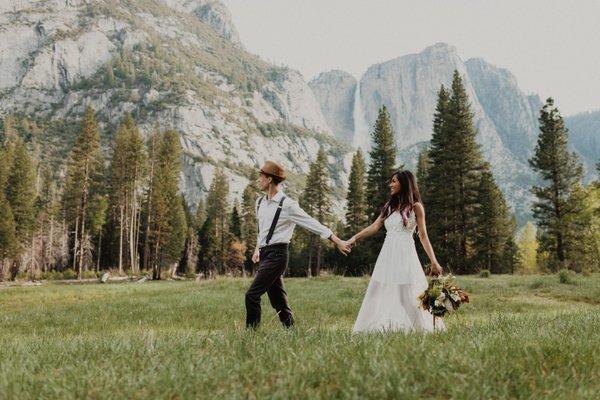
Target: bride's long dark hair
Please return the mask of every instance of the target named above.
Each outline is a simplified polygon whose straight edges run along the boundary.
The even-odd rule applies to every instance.
[[[402,170],[400,171],[396,171],[390,178],[390,182],[395,177],[400,183],[400,190],[398,193],[391,195],[389,199],[383,207],[380,216],[385,219],[396,211],[400,211],[401,213],[409,206],[412,211],[416,202],[422,202],[420,192],[414,174],[408,170]]]

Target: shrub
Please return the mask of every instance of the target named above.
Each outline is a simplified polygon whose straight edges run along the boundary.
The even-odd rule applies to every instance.
[[[558,274],[560,283],[564,284],[568,284],[573,283],[573,278],[575,274],[573,271],[565,269],[561,269]]]
[[[536,280],[529,285],[530,289],[537,289],[546,286],[545,282],[541,279],[538,279]]]
[[[480,269],[479,276],[481,278],[489,278],[491,277],[491,273],[490,271],[486,269],[482,269],[481,271]]]
[[[53,271],[49,271],[42,273],[41,278],[41,279],[48,280],[59,280],[64,279],[63,273],[58,271],[52,270]]]
[[[98,278],[97,274],[95,271],[89,270],[87,271],[83,271],[82,274],[82,278],[85,279],[93,279]]]
[[[67,269],[63,271],[62,276],[63,274],[63,279],[76,279],[77,277],[77,273],[72,269]]]

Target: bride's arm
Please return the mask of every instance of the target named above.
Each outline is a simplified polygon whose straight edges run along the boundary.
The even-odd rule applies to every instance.
[[[378,232],[383,225],[383,219],[380,215],[373,223],[361,231],[354,235],[351,239],[347,241],[347,244],[352,245],[356,242],[364,239],[373,235]]]
[[[425,215],[425,211],[423,205],[420,203],[415,203],[414,208],[416,216],[417,221],[419,238],[421,243],[431,262],[432,266],[432,273],[437,274],[442,274],[442,268],[438,262],[436,258],[431,244],[429,240],[426,228]]]

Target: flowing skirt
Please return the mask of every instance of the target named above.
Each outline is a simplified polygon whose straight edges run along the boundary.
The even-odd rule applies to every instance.
[[[427,289],[428,283],[419,260],[412,235],[404,232],[388,232],[374,268],[372,276],[355,323],[353,329],[354,333],[364,332],[419,331],[432,332],[434,328],[433,317],[431,313],[419,307],[418,296]],[[443,321],[438,317],[435,322],[435,330],[446,330]]]

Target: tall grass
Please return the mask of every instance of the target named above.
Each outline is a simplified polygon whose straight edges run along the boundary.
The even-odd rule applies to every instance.
[[[93,398],[274,398],[279,399],[312,398],[468,398],[594,398],[600,389],[598,348],[600,344],[600,274],[574,278],[572,285],[561,285],[555,275],[518,277],[494,275],[488,279],[461,276],[458,283],[471,293],[471,302],[445,321],[449,331],[435,334],[352,335],[350,331],[367,285],[368,279],[332,277],[286,280],[286,286],[298,325],[290,331],[282,329],[265,296],[263,300],[263,324],[257,332],[244,330],[243,294],[249,279],[220,279],[206,283],[178,282],[66,286],[58,285],[0,290],[0,397],[62,399]]]

